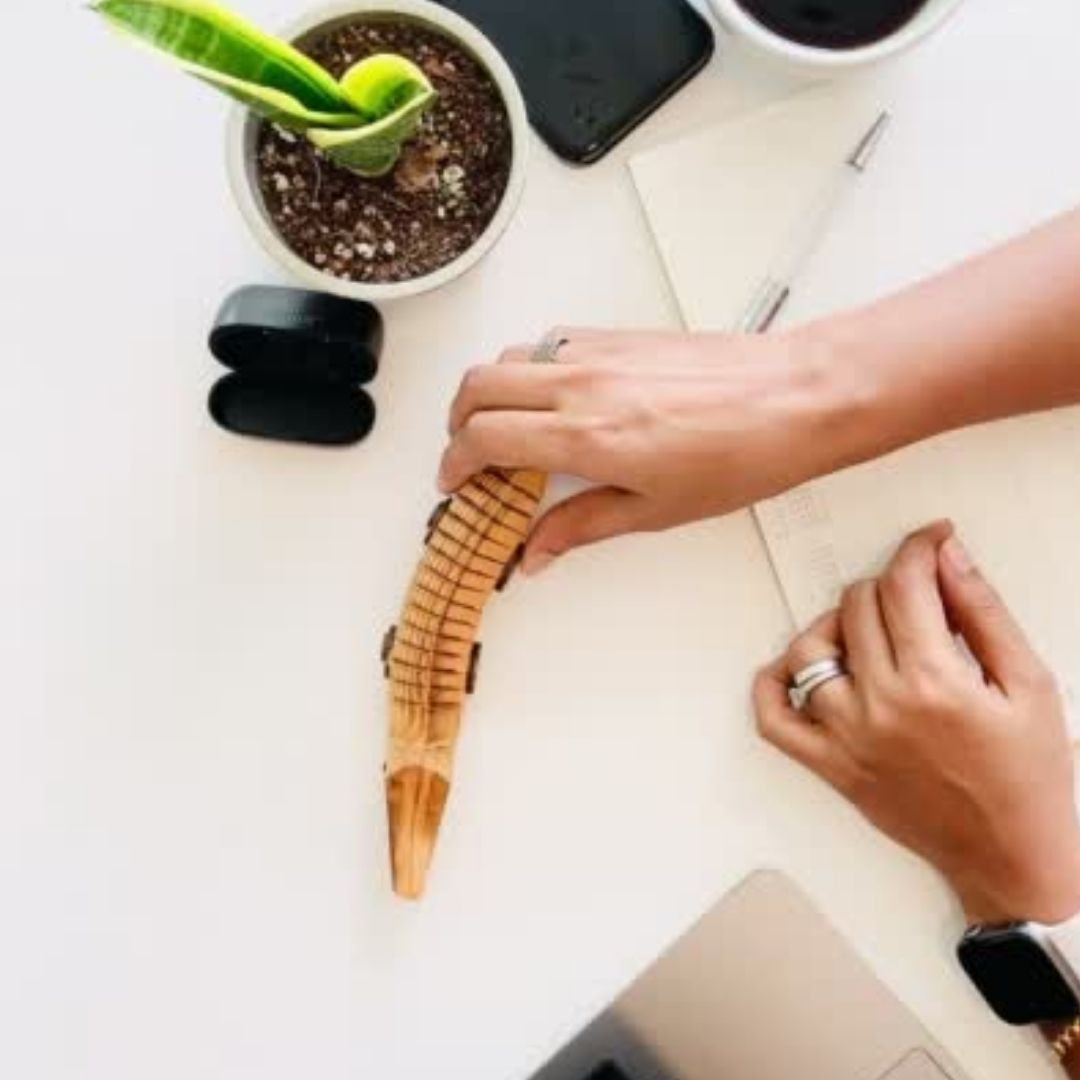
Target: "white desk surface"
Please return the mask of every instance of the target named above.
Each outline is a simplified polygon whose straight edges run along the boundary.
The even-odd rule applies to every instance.
[[[483,678],[468,717],[458,777],[426,902],[409,908],[390,898],[380,771],[385,716],[377,643],[396,611],[429,509],[448,398],[464,368],[555,323],[673,325],[676,316],[624,168],[626,155],[781,92],[785,84],[731,50],[604,164],[579,172],[560,165],[537,143],[521,216],[483,268],[453,288],[391,308],[377,433],[360,448],[329,453],[224,436],[206,418],[205,396],[219,372],[203,346],[217,304],[231,286],[277,277],[240,225],[224,183],[219,100],[110,38],[73,5],[35,2],[9,10],[5,83],[9,131],[0,178],[5,211],[0,275],[5,389],[0,398],[0,479],[7,509],[0,547],[4,714],[0,787],[0,1074],[21,1080],[522,1079],[712,900],[757,865],[790,870],[976,1078],[1050,1077],[1042,1052],[987,1017],[949,955],[959,916],[934,876],[874,834],[822,787],[757,742],[746,701],[750,671],[790,630],[749,515],[601,547],[509,591],[489,613]],[[980,79],[988,116],[1080,22],[1071,0],[1041,0],[1038,28],[1030,0],[978,0],[906,69],[959,57],[967,86]],[[923,191],[912,160],[911,204],[949,215],[966,194]],[[272,26],[293,14],[296,0],[247,0],[241,7]],[[1029,115],[1046,146],[1075,134],[1052,108]]]

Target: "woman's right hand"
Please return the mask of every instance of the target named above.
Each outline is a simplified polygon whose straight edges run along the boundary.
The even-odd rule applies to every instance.
[[[1080,305],[1080,211],[1075,211],[1016,241],[879,302],[793,330],[756,337],[570,330],[556,366],[510,363],[471,370],[454,405],[440,482],[449,492],[486,465],[571,473],[599,486],[557,508],[540,522],[526,552],[525,568],[533,570],[575,546],[638,529],[661,529],[742,507],[813,477],[953,428],[1080,401],[1080,350],[1075,313]],[[509,361],[528,361],[532,349],[519,347],[503,355]]]
[[[828,360],[826,351],[809,332],[748,337],[712,334],[569,330],[558,332],[565,340],[555,364],[529,364],[532,348],[508,349],[499,362],[469,371],[451,408],[450,443],[441,462],[440,487],[450,493],[484,467],[532,468],[582,477],[597,486],[552,509],[536,526],[527,547],[522,569],[535,574],[554,558],[578,546],[632,531],[657,531],[737,509],[864,456],[868,441],[854,414],[855,389]]]

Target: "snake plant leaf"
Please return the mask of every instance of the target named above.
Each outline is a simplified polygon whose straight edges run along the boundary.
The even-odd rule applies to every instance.
[[[253,83],[246,82],[196,65],[182,64],[182,69],[197,78],[219,89],[264,118],[292,130],[305,133],[312,128],[354,128],[360,118],[354,113],[327,113],[310,110],[289,94]]]
[[[398,160],[403,143],[416,132],[425,110],[435,98],[435,91],[429,90],[418,95],[384,119],[356,128],[344,130],[327,130],[312,128],[306,132],[307,138],[338,164],[364,177],[378,177],[389,173]]]
[[[114,27],[184,63],[193,64],[245,83],[257,84],[289,95],[308,109],[318,112],[343,113],[353,111],[340,86],[327,71],[290,45],[259,30],[211,0],[98,0],[90,6]]]
[[[421,96],[433,94],[433,87],[424,72],[413,62],[402,56],[394,54],[377,54],[362,60],[349,69],[341,79],[340,88],[355,110],[371,121],[381,120]]]
[[[360,62],[346,73],[341,85],[354,107],[372,121],[348,130],[323,130],[315,127],[306,133],[308,138],[335,162],[363,176],[376,177],[384,175],[392,169],[398,159],[402,144],[416,132],[425,111],[435,100],[436,92],[420,69],[405,58],[394,55],[377,55]]]

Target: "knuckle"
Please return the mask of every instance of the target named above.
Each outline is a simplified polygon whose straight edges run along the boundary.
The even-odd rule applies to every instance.
[[[950,672],[945,658],[930,653],[921,653],[916,655],[906,664],[905,679],[909,686],[923,696],[930,697],[944,693],[950,678]]]
[[[936,563],[937,548],[944,535],[942,528],[945,522],[937,522],[914,530],[905,537],[899,549],[899,554],[917,561],[923,560]]]
[[[895,692],[887,692],[876,695],[866,702],[864,710],[866,727],[876,740],[890,736],[900,725],[900,718],[903,714],[907,705],[907,701],[899,701]],[[863,740],[861,745],[865,747],[871,744]]]
[[[1053,672],[1039,660],[1033,660],[1028,666],[1021,677],[1021,682],[1025,690],[1032,695],[1042,697],[1057,697],[1059,693],[1059,687],[1057,679]]]
[[[461,381],[459,392],[459,398],[465,398],[475,395],[483,385],[486,378],[488,370],[487,366],[477,365],[467,369]]]
[[[793,672],[797,671],[801,668],[818,661],[838,657],[838,651],[832,643],[822,639],[812,633],[806,633],[796,638],[790,645],[787,656],[788,662]]]
[[[777,745],[777,726],[770,711],[759,704],[755,710],[755,726],[760,737],[766,742],[772,745]]]
[[[520,362],[528,356],[531,351],[530,347],[521,345],[517,345],[503,349],[497,357],[497,364],[503,364]]]
[[[939,661],[929,658],[922,658],[905,672],[902,686],[892,689],[890,705],[898,718],[931,717],[944,720],[962,707],[962,702],[958,696],[950,673],[945,670]]]
[[[850,614],[861,604],[870,589],[874,587],[872,582],[865,580],[858,580],[848,585],[841,594],[840,609],[843,614]]]
[[[755,674],[752,681],[751,693],[755,706],[759,706],[763,699],[769,687],[771,680],[771,675],[768,668],[761,668]]]
[[[605,412],[598,412],[592,414],[573,417],[567,428],[570,444],[568,448],[572,454],[582,453],[594,460],[598,454],[612,450],[623,428],[618,418]]]
[[[906,553],[911,551],[925,542],[925,528],[916,528],[906,534],[903,539],[898,550],[902,553]]]
[[[454,439],[454,445],[457,450],[468,450],[472,448],[476,440],[477,425],[475,417],[468,417],[461,425]]]
[[[610,372],[597,366],[585,363],[563,364],[559,369],[561,380],[567,388],[579,393],[590,393],[598,391],[608,383],[610,376]]]
[[[907,592],[914,585],[915,575],[915,567],[912,560],[902,552],[886,569],[881,578],[881,587],[886,593],[893,596]]]
[[[994,586],[976,567],[972,567],[962,578],[962,588],[966,603],[979,615],[985,618],[1006,614],[1006,607],[1000,595]]]
[[[952,697],[938,679],[926,674],[915,672],[910,679],[909,696],[908,703],[911,711],[919,715],[940,717],[952,711]]]
[[[971,575],[967,580],[967,586],[970,593],[970,601],[973,606],[984,614],[990,614],[1000,609],[1002,605],[999,595],[991,584],[982,576]]]
[[[567,455],[572,459],[593,454],[598,441],[596,424],[587,419],[578,419],[562,425],[560,437]]]
[[[481,449],[484,444],[487,426],[483,412],[472,415],[465,420],[455,438],[459,448],[467,452],[475,452]]]

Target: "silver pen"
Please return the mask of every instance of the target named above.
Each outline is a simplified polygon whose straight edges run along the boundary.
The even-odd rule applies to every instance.
[[[845,161],[840,172],[832,178],[802,219],[782,254],[758,288],[736,327],[737,332],[750,334],[767,332],[788,300],[796,276],[822,239],[837,203],[867,167],[887,127],[890,117],[887,111],[880,114]]]

